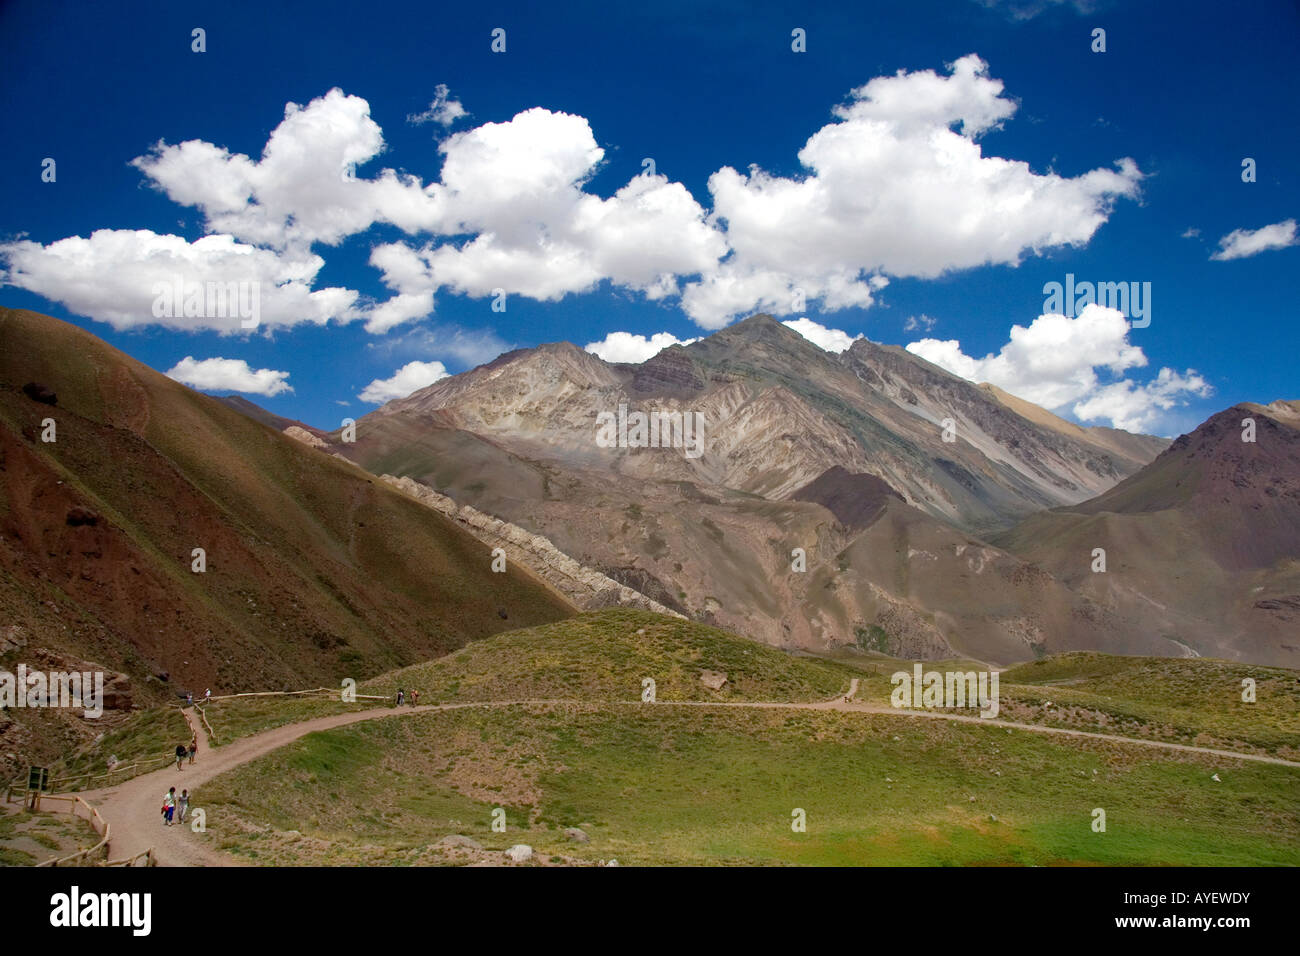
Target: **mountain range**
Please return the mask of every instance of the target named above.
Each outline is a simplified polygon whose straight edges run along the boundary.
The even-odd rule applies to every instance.
[[[371,471],[404,475],[547,538],[563,552],[683,613],[777,645],[822,652],[847,645],[927,658],[960,655],[1011,662],[1059,650],[1104,649],[1153,654],[1190,653],[1127,606],[1077,588],[1046,569],[1042,557],[996,546],[995,538],[1045,510],[1081,504],[1139,472],[1170,444],[1162,438],[1074,425],[989,385],[971,384],[903,350],[859,339],[842,354],[826,352],[771,317],[760,314],[690,345],[669,347],[642,365],[612,364],[565,342],[518,350],[385,405],[357,423],[357,440],[334,449]],[[602,448],[593,438],[597,417],[620,407],[702,415],[707,427],[703,453],[697,458],[666,448]],[[804,570],[796,570],[795,549],[802,549]]]
[[[264,686],[336,679],[343,668],[366,674],[443,653],[474,638],[616,602],[682,615],[791,650],[831,654],[848,648],[929,659],[968,657],[1000,665],[1072,649],[1172,656],[1202,655],[1296,667],[1300,605],[1300,409],[1295,402],[1234,406],[1176,440],[1076,425],[995,387],[967,382],[902,349],[859,339],[842,353],[826,352],[768,315],[755,316],[689,345],[672,346],[640,365],[611,363],[566,342],[518,350],[386,404],[357,422],[355,440],[268,412],[246,399],[206,397],[156,373],[77,328],[36,313],[0,310],[0,477],[0,604],[8,620],[47,646],[133,674]],[[672,447],[605,447],[595,439],[597,418],[619,410],[701,415],[705,438],[698,458]],[[191,571],[191,551],[203,546],[210,565],[203,576]],[[40,421],[57,418],[58,442],[40,441]],[[493,547],[508,554],[508,573],[491,572]],[[53,407],[23,391],[28,384],[58,395]],[[1242,441],[1242,418],[1254,419],[1254,441]]]

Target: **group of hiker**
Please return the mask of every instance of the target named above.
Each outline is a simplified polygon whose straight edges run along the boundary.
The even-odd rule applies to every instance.
[[[162,813],[164,826],[171,826],[175,824],[183,824],[188,811],[189,801],[189,791],[184,788],[178,797],[174,786],[164,795],[161,813]],[[198,747],[197,742],[197,733],[194,733],[188,745],[178,744],[175,749],[176,770],[183,770],[187,756],[189,764],[194,765]],[[207,690],[205,700],[210,699],[211,691]],[[187,703],[192,703],[192,696],[187,694]]]
[[[400,707],[406,700],[406,695],[404,689],[398,689],[396,697],[396,705]],[[418,706],[419,690],[414,690],[410,696],[410,706]]]
[[[162,814],[164,826],[170,826],[174,824],[183,824],[188,811],[189,801],[188,789],[183,789],[178,797],[174,785],[163,798]]]
[[[187,749],[185,744],[178,744],[175,749],[176,763],[177,770],[182,770],[187,754],[189,764],[194,764],[197,750],[197,735],[192,737]]]

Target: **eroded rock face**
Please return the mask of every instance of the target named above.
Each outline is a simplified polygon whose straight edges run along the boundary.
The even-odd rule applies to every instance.
[[[283,434],[296,440],[315,448],[324,448],[328,447],[328,443],[306,429],[296,425],[290,425],[283,430]]]
[[[483,543],[504,549],[508,561],[514,561],[528,568],[584,610],[618,605],[632,607],[678,617],[684,616],[592,568],[586,567],[557,549],[547,538],[533,534],[518,526],[486,514],[470,506],[458,506],[454,500],[408,477],[399,478],[385,474],[380,479],[463,525]]]

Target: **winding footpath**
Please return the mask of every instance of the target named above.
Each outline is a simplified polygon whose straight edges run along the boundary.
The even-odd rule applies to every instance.
[[[191,832],[188,824],[163,827],[159,810],[165,793],[173,786],[192,791],[221,774],[261,757],[310,733],[368,720],[445,710],[551,705],[658,707],[724,707],[754,709],[827,710],[953,721],[1039,733],[1095,739],[1115,743],[1300,768],[1300,762],[1269,756],[1098,733],[932,711],[900,709],[857,701],[858,679],[853,678],[848,693],[827,701],[795,703],[776,702],[638,701],[601,702],[564,699],[528,699],[395,707],[387,706],[311,719],[275,728],[240,739],[219,748],[212,748],[201,722],[195,722],[198,740],[196,763],[177,771],[175,765],[130,779],[119,785],[81,793],[112,824],[111,858],[122,859],[153,848],[158,866],[235,866],[247,864],[217,849]]]

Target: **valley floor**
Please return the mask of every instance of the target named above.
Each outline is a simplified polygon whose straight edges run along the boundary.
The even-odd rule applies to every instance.
[[[1283,864],[1300,862],[1300,805],[1294,775],[1300,763],[1276,757],[936,712],[904,712],[854,699],[851,694],[820,702],[616,702],[523,700],[449,703],[339,713],[281,726],[212,749],[201,731],[197,764],[150,773],[109,789],[84,793],[113,826],[112,857],[123,858],[153,847],[161,865],[466,862],[464,855],[432,850],[441,835],[466,833],[488,846],[530,843],[547,859],[583,864],[613,856],[625,864],[690,863],[940,864],[944,863]],[[169,786],[189,788],[206,814],[206,833],[162,825],[158,808]],[[505,807],[511,830],[499,835],[488,826],[493,806]],[[583,824],[592,844],[568,845],[562,829]],[[800,807],[809,816],[806,834],[790,830],[791,812]],[[1093,808],[1108,810],[1108,833],[1092,831]]]

